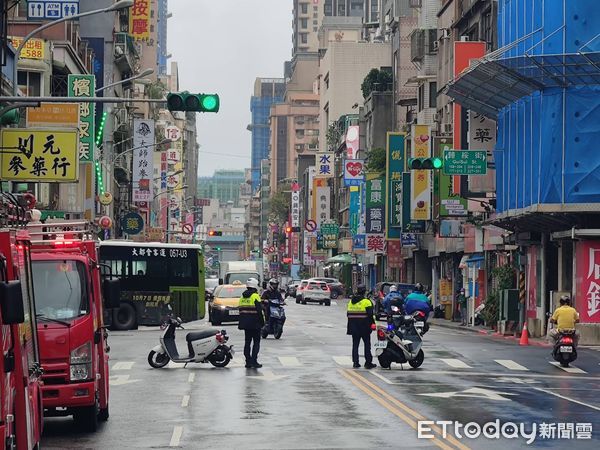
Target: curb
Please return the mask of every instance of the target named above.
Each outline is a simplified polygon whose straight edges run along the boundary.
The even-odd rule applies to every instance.
[[[431,322],[432,325],[438,326],[442,328],[451,329],[458,331],[468,331],[468,332],[480,334],[487,337],[498,339],[502,339],[510,341],[512,340],[517,345],[519,341],[519,338],[511,335],[505,336],[496,333],[495,331],[470,327],[460,327],[444,323],[445,322]],[[549,343],[531,338],[529,342],[531,346],[548,347],[553,346]]]

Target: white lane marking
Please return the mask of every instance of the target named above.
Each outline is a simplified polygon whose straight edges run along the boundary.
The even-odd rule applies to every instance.
[[[177,447],[179,446],[183,431],[183,426],[175,426],[173,430],[172,436],[169,445],[171,447]]]
[[[395,384],[395,383],[385,377],[374,371],[369,372],[369,373],[377,377],[383,381],[387,384],[391,384],[389,385]]]
[[[260,375],[252,376],[247,376],[247,378],[256,379],[266,381],[272,381],[282,379],[287,377],[287,375],[277,375],[273,372],[269,370],[261,370],[259,371]]]
[[[339,365],[344,366],[352,366],[353,364],[352,358],[348,356],[332,356],[333,360]]]
[[[562,367],[559,362],[553,361],[549,361],[549,363],[569,373],[574,373],[583,374],[587,373],[587,372],[579,368],[572,366],[566,367]]]
[[[484,397],[490,400],[503,401],[510,401],[510,399],[503,396],[514,396],[519,394],[510,393],[475,387],[474,388],[470,388],[463,391],[438,392],[430,393],[422,393],[417,395],[434,397],[441,398],[467,397],[471,397],[480,399]]]
[[[472,368],[469,365],[458,359],[449,358],[451,359],[440,358],[440,360],[449,366],[455,368]]]
[[[188,377],[188,381],[189,383],[193,383],[195,379],[195,373],[191,372],[193,373],[190,373]]]
[[[112,386],[116,386],[123,385],[136,382],[141,380],[136,379],[130,380],[130,375],[111,375],[109,378],[109,385]]]
[[[338,305],[337,301],[331,301],[331,305],[336,306]]]
[[[183,368],[185,365],[185,363],[178,363],[171,361],[167,364],[166,368],[174,369]]]
[[[133,368],[134,362],[128,361],[124,361],[120,362],[116,362],[113,366],[112,369],[113,371],[122,370],[129,370]]]
[[[518,378],[531,377],[542,379],[573,379],[570,375],[549,375],[534,373],[531,374],[521,373]],[[499,378],[506,377],[506,373],[473,372],[460,371],[460,376],[481,376]],[[423,369],[416,372],[420,375],[448,375],[455,376],[458,372],[447,370],[431,370]],[[577,380],[592,380],[600,382],[600,377],[596,376],[583,376],[577,376]],[[402,382],[393,382],[393,384],[406,385],[406,381]],[[397,371],[400,373],[403,371],[399,370]]]
[[[512,360],[493,360],[497,363],[511,370],[520,371],[529,371],[529,369],[519,364]]]
[[[181,405],[183,408],[188,407],[190,400],[190,396],[188,395],[184,395],[181,402]]]
[[[290,367],[297,367],[301,366],[301,364],[297,357],[281,356],[278,357],[278,358],[280,362],[283,366]]]
[[[551,391],[546,389],[533,387],[535,390],[543,392],[557,397],[577,404],[588,407],[595,410],[600,411],[600,407],[596,407],[596,406],[585,403],[571,398]]]

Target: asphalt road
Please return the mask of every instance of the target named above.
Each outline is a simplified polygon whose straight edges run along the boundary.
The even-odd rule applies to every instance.
[[[478,334],[433,327],[425,337],[425,362],[419,370],[393,365],[391,370],[351,369],[350,338],[345,335],[345,300],[337,300],[330,306],[288,304],[287,323],[281,340],[263,339],[259,359],[265,366],[259,370],[244,369],[242,334],[234,323],[225,325],[238,354],[227,368],[218,369],[208,365],[170,365],[163,369],[151,369],[146,360],[150,348],[157,344],[160,332],[155,328],[111,333],[111,418],[94,434],[84,434],[75,430],[71,418],[51,418],[46,420],[42,446],[47,449],[205,448],[226,449],[386,449],[390,448],[507,449],[524,447],[533,427],[537,427],[531,446],[549,448],[600,448],[600,349],[580,349],[579,358],[569,372],[552,364],[548,347],[524,347]],[[456,430],[454,422],[480,424],[480,437],[475,424]],[[504,432],[497,437],[489,421],[505,427]],[[510,428],[510,421],[523,429],[528,438]],[[186,329],[197,329],[208,325],[198,322],[186,325]],[[418,421],[453,421],[445,425]],[[178,338],[184,343],[184,332],[178,332]],[[422,435],[431,437],[418,439],[419,426]]]

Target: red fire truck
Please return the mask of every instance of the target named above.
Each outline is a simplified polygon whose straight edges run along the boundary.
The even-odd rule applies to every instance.
[[[28,227],[32,238],[33,279],[43,375],[42,397],[45,416],[61,416],[72,415],[80,430],[96,431],[99,420],[106,421],[109,416],[109,349],[103,317],[104,308],[119,307],[119,280],[101,276],[101,265],[98,260],[96,234],[88,222],[67,221],[59,223],[30,223]]]
[[[3,353],[0,362],[0,449],[10,449],[27,450],[38,448],[42,431],[42,420],[43,416],[40,381],[41,371],[39,359],[33,287],[29,237],[26,231],[5,228],[0,230],[0,347]],[[7,225],[5,213],[0,212],[0,226]]]

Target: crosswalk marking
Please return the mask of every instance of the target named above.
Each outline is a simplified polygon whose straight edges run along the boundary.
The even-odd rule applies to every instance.
[[[289,356],[278,356],[278,358],[280,362],[283,366],[290,367],[299,367],[301,364],[298,358]]]
[[[587,373],[587,372],[579,368],[572,366],[566,367],[562,367],[559,362],[553,361],[549,361],[549,363],[569,373],[576,373],[583,374]]]
[[[512,360],[493,360],[497,363],[511,370],[520,371],[529,371],[529,369],[519,364]]]
[[[113,371],[124,370],[131,370],[132,368],[135,363],[131,361],[124,361],[120,362],[116,362],[113,366],[112,369]]]
[[[351,357],[347,356],[332,356],[333,360],[339,365],[344,366],[350,366],[353,364],[352,359]]]
[[[449,366],[455,368],[470,368],[472,367],[458,359],[452,359],[454,358],[448,359],[444,358],[440,358],[441,361],[445,363]]]

